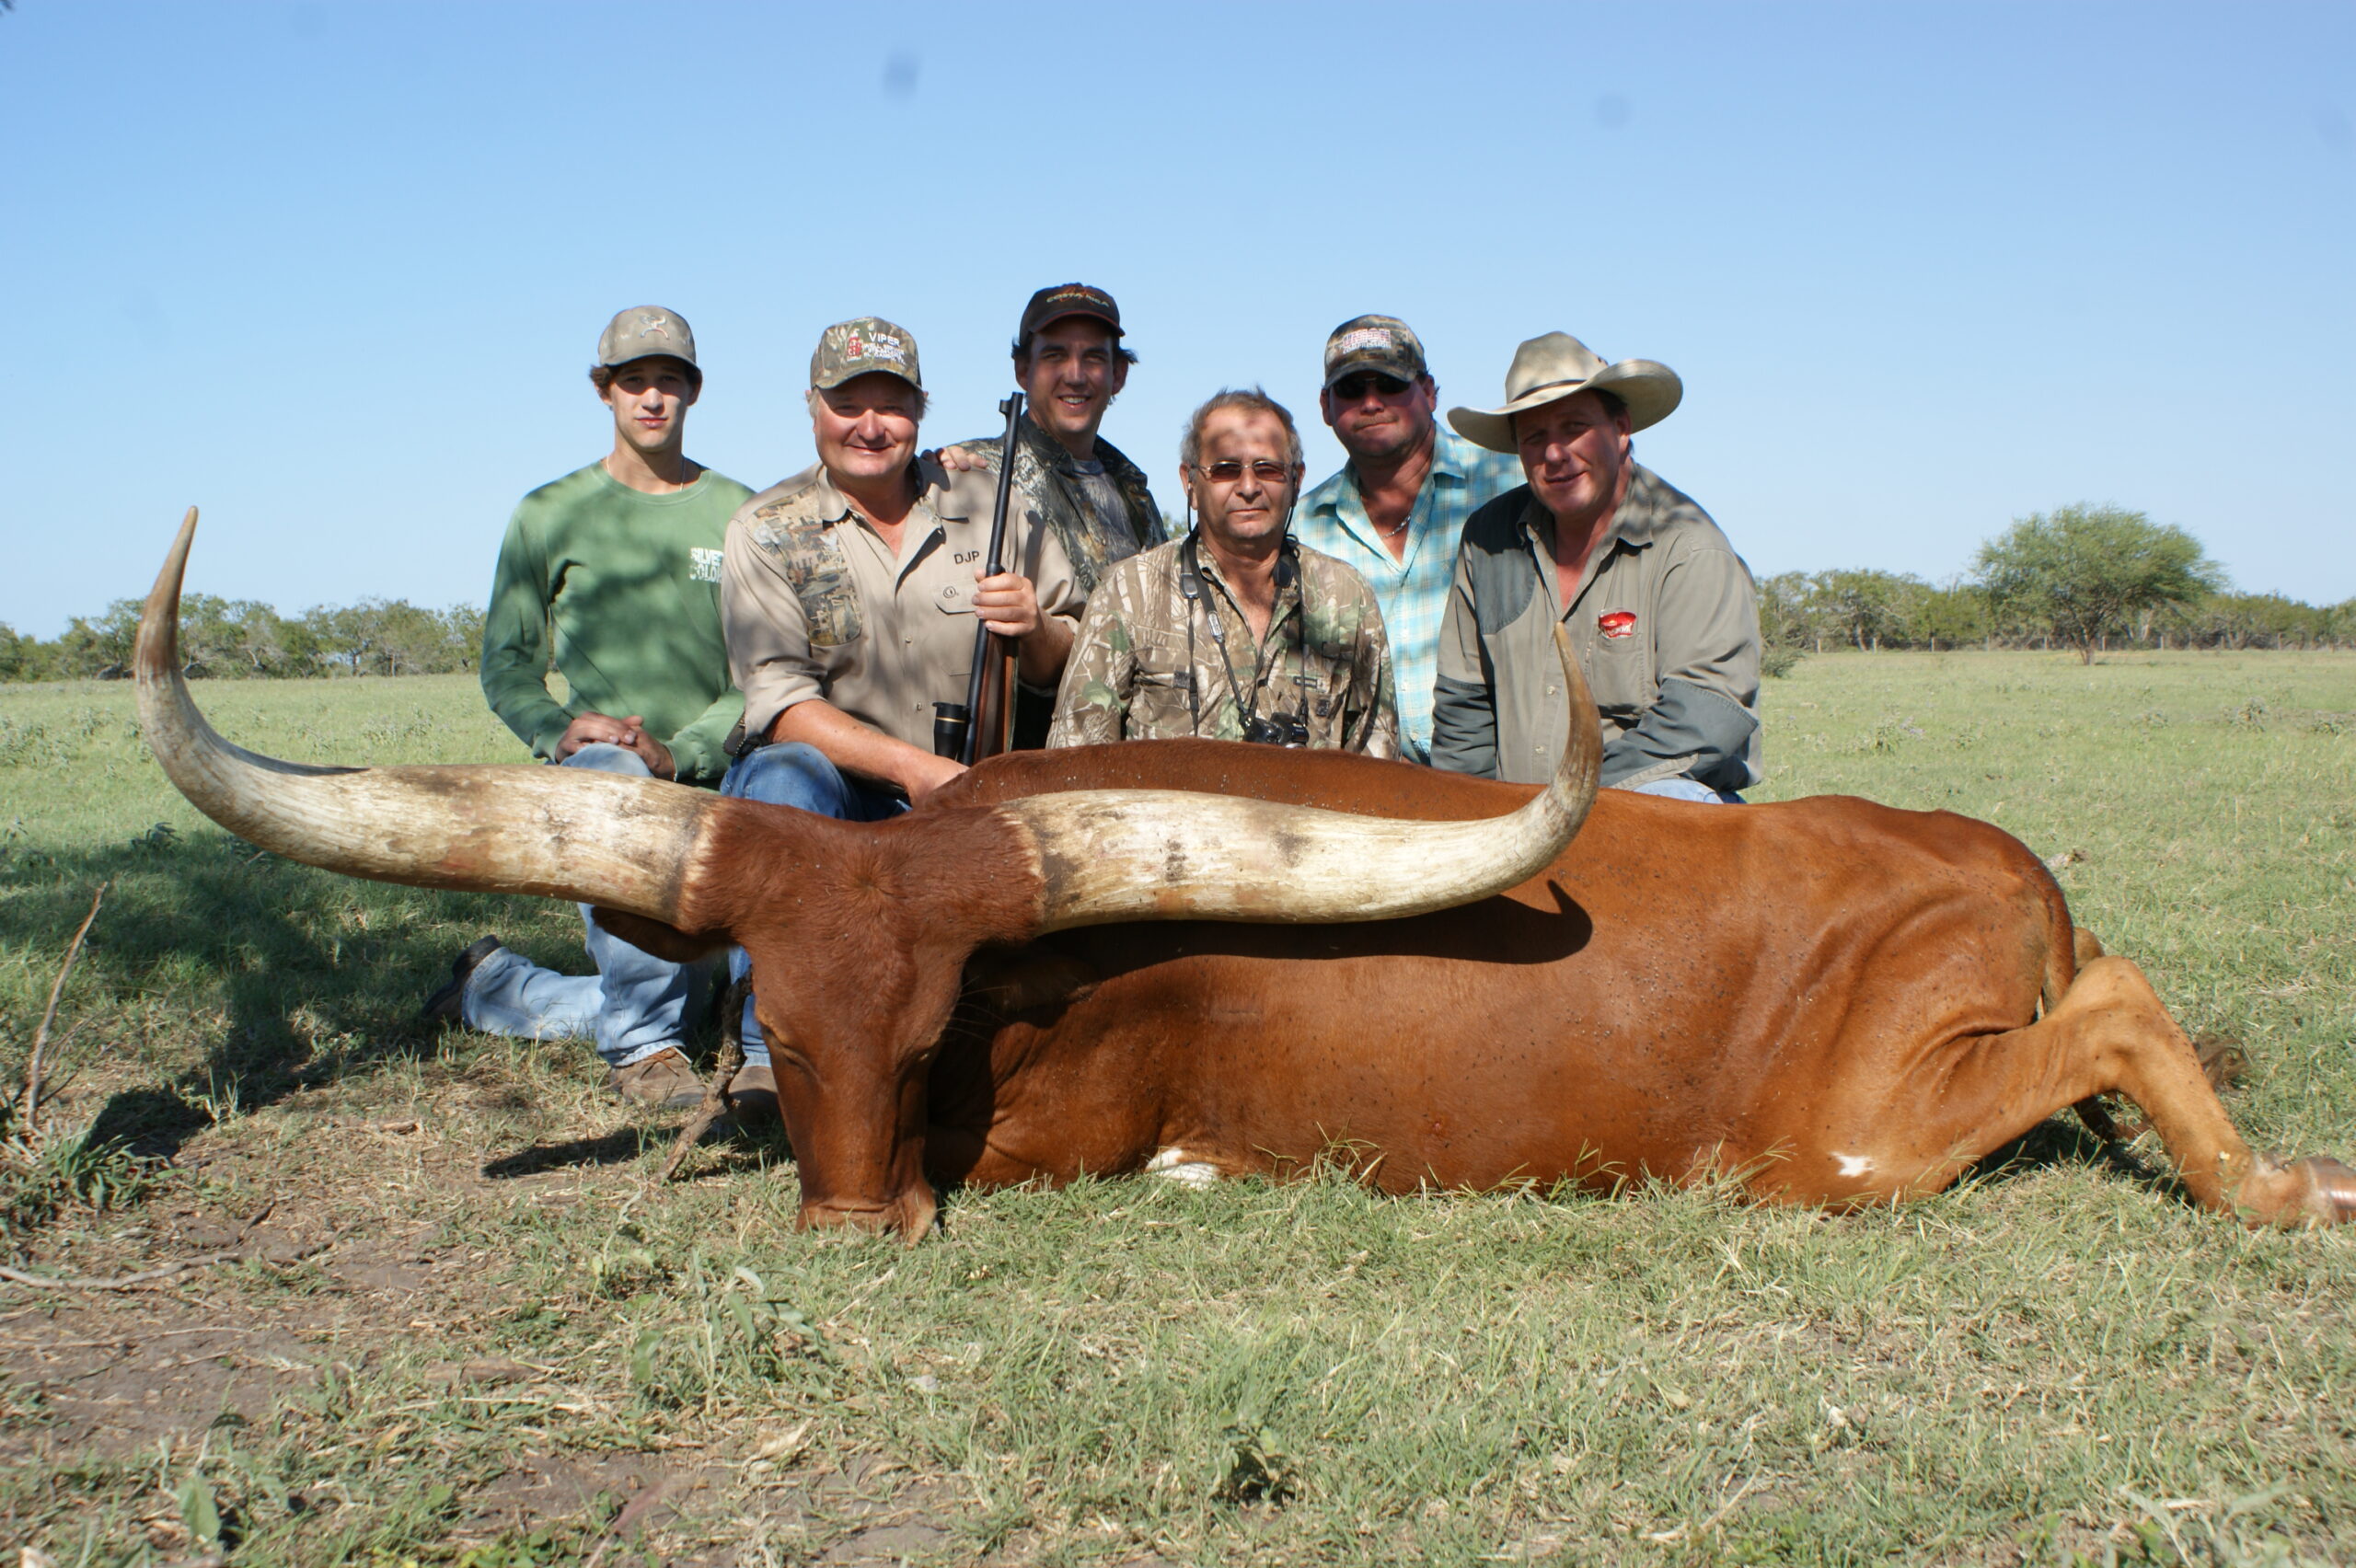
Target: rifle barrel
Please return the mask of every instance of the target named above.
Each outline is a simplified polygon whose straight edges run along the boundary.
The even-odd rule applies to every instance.
[[[1011,501],[1012,477],[1024,393],[1017,390],[1001,402],[999,409],[1006,416],[994,513],[986,559],[986,577],[1001,573],[1006,526]],[[965,705],[970,721],[963,738],[959,760],[969,767],[976,759],[983,711],[982,698],[988,667],[990,631],[977,611],[975,640]],[[1011,692],[1003,701],[1011,702]]]

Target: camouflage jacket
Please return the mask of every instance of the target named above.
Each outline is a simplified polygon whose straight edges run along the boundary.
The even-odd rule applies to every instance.
[[[1188,597],[1183,581],[1190,535],[1115,563],[1091,598],[1066,666],[1048,745],[1056,746],[1192,736],[1243,740],[1245,717],[1300,720],[1310,746],[1351,750],[1386,758],[1400,755],[1395,697],[1387,640],[1375,594],[1351,567],[1288,539],[1279,563],[1277,596],[1266,634],[1255,649],[1250,628],[1207,548],[1193,552],[1201,569],[1198,596]]]
[[[1098,439],[1094,455],[1126,504],[1133,538],[1110,538],[1101,530],[1067,452],[1025,413],[1018,422],[1016,483],[1037,499],[1071,562],[1082,594],[1091,594],[1114,564],[1166,539],[1168,534],[1143,472],[1111,444]],[[982,461],[991,476],[998,472],[1003,432],[956,443]]]

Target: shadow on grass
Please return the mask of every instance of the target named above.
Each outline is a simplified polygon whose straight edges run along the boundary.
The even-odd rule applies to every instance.
[[[580,1138],[555,1144],[537,1144],[486,1163],[480,1170],[488,1180],[521,1179],[559,1170],[624,1165],[641,1158],[653,1145],[666,1145],[676,1131],[664,1132],[629,1128],[598,1136]]]
[[[626,1128],[597,1136],[534,1145],[486,1163],[480,1170],[488,1180],[515,1180],[560,1170],[615,1166],[630,1163],[652,1152],[667,1153],[684,1123],[664,1125]],[[759,1168],[766,1163],[792,1159],[791,1147],[780,1130],[747,1130],[724,1116],[715,1121],[699,1141],[696,1159],[682,1173],[685,1178]]]
[[[2165,1164],[2140,1159],[2124,1146],[2098,1138],[2067,1112],[2042,1122],[2020,1136],[1996,1148],[1966,1169],[1959,1180],[1991,1186],[2056,1167],[2096,1168],[2189,1207],[2200,1206]]]
[[[227,1109],[250,1113],[296,1091],[376,1071],[389,1062],[436,1055],[439,1028],[419,1020],[420,1002],[445,977],[456,949],[485,929],[522,935],[535,957],[585,970],[586,957],[562,941],[577,922],[569,907],[548,901],[433,892],[364,882],[298,866],[209,828],[184,836],[151,832],[115,848],[0,860],[0,952],[23,963],[21,1051],[64,948],[100,881],[110,888],[74,974],[61,1018],[91,1021],[79,1055],[85,1067],[116,1068],[123,1056],[148,1065],[153,1077],[112,1094],[95,1117],[91,1141],[167,1158]]]

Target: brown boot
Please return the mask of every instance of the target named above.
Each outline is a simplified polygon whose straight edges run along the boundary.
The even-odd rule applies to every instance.
[[[451,977],[427,998],[421,1010],[421,1019],[426,1022],[444,1025],[464,1025],[463,1004],[466,987],[473,974],[482,962],[502,949],[501,940],[495,935],[484,935],[460,952],[452,963]]]
[[[730,1100],[739,1122],[746,1124],[778,1121],[780,1113],[774,1076],[769,1065],[747,1063],[733,1076],[729,1086]]]
[[[686,1057],[676,1048],[666,1048],[623,1067],[609,1069],[606,1090],[610,1095],[640,1106],[657,1109],[687,1109],[700,1104],[706,1090]]]

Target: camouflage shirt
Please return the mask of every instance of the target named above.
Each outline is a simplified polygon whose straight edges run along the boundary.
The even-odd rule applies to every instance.
[[[1192,736],[1242,740],[1244,717],[1301,720],[1311,745],[1397,757],[1399,738],[1390,652],[1378,603],[1362,578],[1345,564],[1287,539],[1278,563],[1276,605],[1258,646],[1208,548],[1192,552],[1200,568],[1199,597],[1188,598],[1182,580],[1191,535],[1117,562],[1092,595],[1065,670],[1048,745],[1057,746]]]
[[[1166,539],[1167,533],[1143,472],[1109,443],[1098,439],[1093,455],[1126,505],[1128,536],[1108,535],[1082,488],[1083,480],[1068,453],[1025,413],[1018,422],[1016,486],[1035,497],[1070,560],[1082,594],[1091,594],[1114,564]],[[1002,433],[957,443],[981,461],[994,478],[999,468]]]

